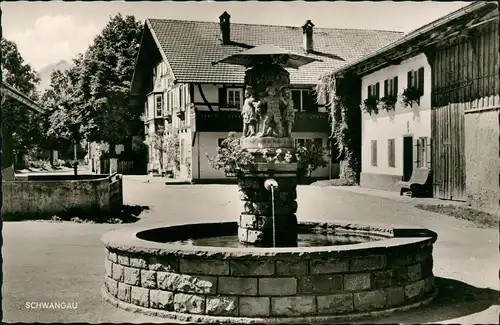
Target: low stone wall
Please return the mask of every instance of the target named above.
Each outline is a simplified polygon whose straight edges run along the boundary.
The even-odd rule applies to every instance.
[[[344,320],[375,315],[412,307],[432,298],[434,291],[432,248],[435,237],[429,231],[394,234],[400,236],[376,242],[371,242],[354,245],[281,249],[265,248],[227,248],[184,246],[151,242],[136,238],[134,229],[122,229],[108,234],[103,237],[106,248],[104,296],[116,305],[131,310],[188,321],[246,323],[250,322],[271,323],[282,323]]]
[[[65,215],[78,216],[82,214],[94,214],[109,213],[121,209],[123,205],[121,175],[98,175],[80,176],[75,180],[68,176],[58,175],[48,176],[35,176],[23,177],[14,181],[2,181],[2,188],[3,199],[2,206],[2,215],[11,218],[40,218]]]

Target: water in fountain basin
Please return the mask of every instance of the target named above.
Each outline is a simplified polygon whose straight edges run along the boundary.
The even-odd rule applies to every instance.
[[[310,233],[298,233],[297,247],[317,247],[322,246],[345,245],[354,244],[377,240],[381,240],[369,236],[353,235],[341,234],[333,235],[329,235]],[[237,234],[234,235],[220,236],[181,240],[182,241],[173,241],[168,243],[175,244],[194,246],[228,247],[229,248],[239,248],[250,247],[239,242]]]

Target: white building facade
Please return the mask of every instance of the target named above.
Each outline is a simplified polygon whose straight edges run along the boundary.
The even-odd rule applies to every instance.
[[[360,180],[360,185],[364,187],[386,190],[397,191],[401,188],[397,183],[402,180],[408,180],[414,168],[430,168],[431,122],[431,75],[430,66],[424,53],[420,54],[396,64],[366,75],[362,77],[362,100],[368,98],[369,94],[381,99],[388,94],[397,93],[398,99],[393,110],[386,110],[379,105],[378,114],[362,112],[362,162]],[[413,102],[406,107],[401,100],[401,96],[404,90],[412,86],[419,88],[422,94],[418,102]]]

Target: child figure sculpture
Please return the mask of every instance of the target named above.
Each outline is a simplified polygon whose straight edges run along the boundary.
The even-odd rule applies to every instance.
[[[241,114],[243,118],[243,137],[255,136],[256,132],[256,125],[257,121],[256,110],[256,103],[257,103],[253,94],[253,90],[250,88],[245,89],[245,100]]]
[[[292,132],[292,128],[295,118],[295,114],[293,102],[291,98],[290,91],[288,87],[285,86],[281,88],[281,100],[283,115],[284,129],[286,137],[291,137]]]
[[[281,115],[280,106],[280,99],[274,86],[266,88],[267,96],[263,98],[259,104],[259,106],[264,105],[266,106],[266,110],[263,117],[262,127],[260,131],[257,135],[259,137],[270,136],[274,133],[277,133],[278,137],[283,137],[283,131]]]

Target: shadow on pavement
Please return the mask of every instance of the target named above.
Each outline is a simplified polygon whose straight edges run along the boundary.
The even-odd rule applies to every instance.
[[[488,288],[479,288],[460,281],[451,279],[436,277],[435,282],[438,289],[438,293],[435,299],[429,305],[420,307],[409,311],[395,313],[392,315],[378,319],[371,319],[369,323],[388,323],[411,324],[436,323],[465,317],[485,311],[491,307],[499,304],[499,291]],[[488,321],[489,323],[498,321],[498,314],[497,319]],[[358,324],[367,322],[365,318],[364,322],[355,322]]]
[[[149,206],[135,205],[124,205],[121,211],[111,214],[108,212],[104,213],[98,212],[100,211],[88,212],[77,209],[68,209],[64,214],[56,215],[26,214],[21,215],[17,214],[7,214],[2,216],[3,221],[12,222],[42,220],[46,221],[59,222],[65,221],[79,223],[96,223],[103,224],[107,223],[111,224],[122,223],[135,223],[141,219],[140,215],[141,215],[143,211],[149,210]]]

